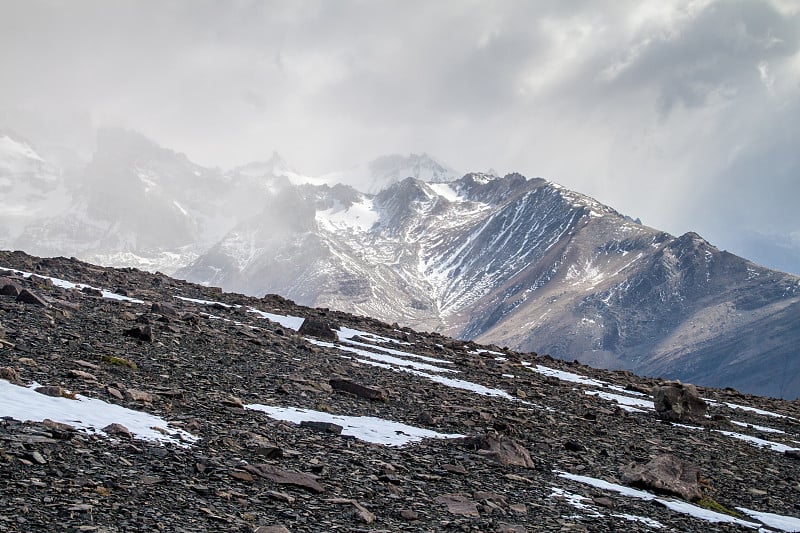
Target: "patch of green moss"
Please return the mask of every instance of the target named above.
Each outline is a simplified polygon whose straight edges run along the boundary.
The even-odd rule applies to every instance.
[[[116,356],[104,355],[102,357],[102,361],[110,365],[123,366],[136,370],[138,368],[135,362],[126,359],[121,357]]]
[[[704,496],[699,500],[694,502],[699,506],[709,510],[728,515],[741,519],[746,518],[744,515],[736,511],[727,508],[708,496]]]

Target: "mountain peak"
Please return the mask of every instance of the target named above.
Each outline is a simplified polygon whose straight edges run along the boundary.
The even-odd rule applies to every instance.
[[[433,158],[426,153],[418,154],[411,153],[407,155],[391,154],[378,157],[368,163],[369,170],[374,179],[385,181],[391,180],[396,181],[409,177],[431,183],[451,182],[460,177],[456,171]]]
[[[375,194],[409,177],[428,183],[443,183],[455,181],[460,177],[459,173],[450,167],[438,161],[426,153],[416,154],[412,153],[407,155],[397,154],[391,154],[380,156],[365,164],[359,165],[348,170],[328,174],[323,177],[329,184],[340,183],[348,185],[364,193]]]
[[[249,178],[276,177],[290,177],[297,174],[288,164],[278,151],[273,151],[271,155],[268,159],[261,161],[254,161],[233,169],[233,173],[245,176]]]

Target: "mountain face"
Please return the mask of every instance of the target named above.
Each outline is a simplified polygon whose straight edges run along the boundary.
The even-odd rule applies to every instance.
[[[0,207],[0,241],[7,242],[17,238],[27,225],[66,205],[67,200],[59,172],[44,160],[30,144],[9,134],[0,131],[0,196],[2,200]]]
[[[800,396],[800,278],[769,270],[716,248],[694,233],[676,237],[640,224],[591,199],[539,178],[473,173],[460,177],[428,156],[386,156],[349,172],[315,178],[296,173],[279,155],[226,172],[203,167],[132,132],[109,130],[100,133],[97,154],[82,172],[62,176],[27,144],[10,136],[0,137],[0,187],[4,187],[0,248],[23,249],[43,255],[79,256],[99,263],[171,272],[186,279],[248,294],[278,293],[299,303],[347,311],[421,329],[605,367],[788,398]],[[334,178],[362,187],[333,182]]]
[[[369,318],[300,306],[278,296],[249,297],[133,269],[104,268],[67,258],[41,259],[19,252],[0,252],[0,518],[1,531],[232,531],[262,533],[338,531],[578,531],[787,532],[800,530],[797,504],[800,427],[800,403],[722,390],[665,383],[626,372],[597,370],[580,364],[412,331]],[[692,397],[693,416],[661,408],[664,389]],[[493,185],[474,179],[476,188],[548,188],[514,179]],[[411,182],[403,188],[423,203],[426,189]],[[306,218],[301,216],[291,231],[302,235]]]
[[[191,265],[177,272],[179,276],[252,294],[278,292],[301,303],[339,309],[467,339],[541,352],[598,366],[666,376],[713,386],[730,386],[757,393],[792,398],[800,396],[800,359],[795,351],[800,342],[800,277],[771,271],[713,247],[695,233],[675,237],[637,223],[587,197],[542,180],[512,174],[503,178],[471,173],[449,184],[426,183],[409,177],[372,196],[345,189],[308,188],[300,193],[315,205],[315,213],[304,212],[304,222],[285,231],[271,232],[269,219],[261,217],[244,224]],[[250,243],[270,243],[259,250]]]

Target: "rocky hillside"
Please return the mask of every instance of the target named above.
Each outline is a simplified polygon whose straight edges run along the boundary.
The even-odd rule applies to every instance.
[[[626,371],[603,371],[546,357],[446,338],[335,311],[306,308],[277,296],[247,297],[131,269],[107,269],[68,259],[38,259],[19,252],[0,254],[0,531],[347,531],[800,531],[800,404],[748,395],[736,391],[686,387],[638,377]]]

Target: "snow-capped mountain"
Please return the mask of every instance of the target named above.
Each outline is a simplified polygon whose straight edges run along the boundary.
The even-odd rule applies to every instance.
[[[45,255],[76,256],[102,264],[158,270],[194,281],[255,295],[277,293],[307,305],[333,308],[454,336],[587,362],[599,366],[667,376],[708,385],[736,387],[749,392],[793,398],[800,395],[800,357],[800,277],[771,271],[716,248],[694,233],[676,237],[642,225],[585,196],[539,178],[474,173],[459,177],[427,156],[388,156],[353,171],[312,178],[293,170],[279,155],[226,172],[204,167],[137,134],[118,130],[101,131],[95,156],[83,171],[62,177],[30,145],[10,136],[0,136],[0,185],[3,189],[1,247]],[[347,183],[333,184],[336,175]]]
[[[344,310],[455,336],[551,354],[601,366],[674,377],[703,384],[739,387],[748,391],[787,397],[800,395],[800,362],[794,352],[800,343],[800,278],[772,271],[717,249],[693,233],[675,237],[637,223],[590,198],[541,179],[528,179],[516,173],[502,178],[472,173],[452,183],[427,183],[409,177],[372,196],[348,188],[308,187],[299,194],[316,207],[301,211],[301,198],[283,203],[295,222],[277,232],[267,217],[243,224],[178,275],[250,294],[279,293],[302,303]]]
[[[369,162],[344,171],[327,174],[321,177],[327,184],[345,184],[365,193],[375,194],[397,182],[409,177],[430,183],[445,183],[458,179],[461,174],[425,153],[404,155],[395,154],[382,156]]]
[[[36,220],[62,208],[66,205],[66,196],[63,185],[61,173],[50,164],[27,142],[11,134],[0,131],[0,198],[0,242],[9,242],[17,238],[27,225]]]

